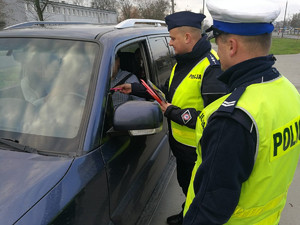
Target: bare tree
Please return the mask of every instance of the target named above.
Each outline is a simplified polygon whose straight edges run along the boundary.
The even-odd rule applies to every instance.
[[[103,10],[116,11],[117,6],[116,8],[117,1],[115,0],[92,0],[91,5],[94,9],[95,8]]]
[[[159,19],[164,20],[165,17],[168,12],[170,12],[171,6],[169,0],[118,0],[118,4],[119,20],[120,21],[131,18],[142,18],[155,19]]]
[[[290,22],[291,27],[296,28],[300,28],[300,13],[296,13],[295,15],[294,13]]]
[[[51,1],[49,0],[42,0],[44,1],[36,0],[23,0],[27,3],[28,7],[28,11],[33,15],[38,17],[36,18],[40,21],[44,21],[44,12],[47,6],[47,5],[51,4]]]
[[[82,0],[73,0],[73,4],[76,5],[82,5],[83,1],[82,3]]]
[[[156,19],[164,20],[165,16],[166,16],[167,12],[169,12],[171,7],[170,2],[167,0],[140,0],[139,2],[138,0],[138,5],[140,13],[141,14],[143,18]]]
[[[12,0],[9,1],[5,0],[0,0],[0,29],[2,29],[7,26],[10,25],[14,24],[18,22],[18,20],[16,17],[16,11],[18,11],[14,8],[16,8],[18,4],[17,4],[19,0],[12,1]]]
[[[2,29],[6,26],[5,17],[6,19],[5,6],[6,3],[2,0],[0,0],[0,29]]]
[[[138,9],[134,4],[132,0],[118,0],[118,4],[119,14],[119,21],[120,21],[131,18],[138,18],[140,17]]]

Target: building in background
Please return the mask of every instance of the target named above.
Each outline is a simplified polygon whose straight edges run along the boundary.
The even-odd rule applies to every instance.
[[[46,8],[44,12],[44,21],[74,21],[96,23],[106,24],[109,23],[117,23],[117,12],[113,11],[107,11],[89,7],[70,4],[63,1],[54,0],[49,3]],[[38,17],[32,5],[23,0],[0,0],[0,29],[8,26],[24,22],[32,21],[36,21]]]

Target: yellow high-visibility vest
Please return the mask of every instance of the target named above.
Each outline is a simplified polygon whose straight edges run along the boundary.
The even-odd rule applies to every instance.
[[[294,86],[284,77],[279,78],[265,83],[251,84],[245,91],[237,103],[236,107],[247,113],[252,120],[257,133],[257,143],[256,156],[253,170],[248,180],[243,183],[238,204],[232,216],[226,224],[233,225],[278,225],[281,213],[286,202],[287,191],[292,181],[298,162],[300,151],[300,95]],[[204,129],[210,116],[215,112],[228,96],[228,95],[219,99],[204,109],[198,118],[196,128],[197,136],[196,140],[198,157],[192,175],[185,206],[184,215],[185,215],[195,196],[193,185],[195,174],[201,163],[201,147],[199,143],[201,137]]]
[[[210,63],[209,58],[205,57],[193,68],[176,89],[171,103],[172,104],[182,109],[187,108],[193,108],[198,111],[202,111],[204,107],[203,99],[201,93],[201,87],[204,73],[209,65],[210,67]],[[172,134],[176,141],[188,146],[196,147],[195,142],[195,130],[187,127],[188,126],[181,125],[171,120],[171,128]],[[175,64],[172,71],[169,82],[169,89],[173,79],[176,66]],[[188,110],[184,115],[184,121],[188,122],[191,116]],[[219,59],[216,52],[213,50],[211,50],[211,54],[218,60]]]

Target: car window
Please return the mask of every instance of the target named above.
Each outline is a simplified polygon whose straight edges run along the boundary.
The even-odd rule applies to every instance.
[[[112,61],[111,70],[110,85],[110,89],[120,84],[127,83],[138,82],[142,79],[146,81],[149,77],[149,71],[147,59],[144,47],[145,45],[145,41],[138,41],[140,42],[135,42],[125,45],[123,45],[115,50],[114,56]],[[106,110],[106,117],[104,125],[104,135],[112,126],[113,115],[115,108],[127,101],[134,100],[145,101],[146,99],[132,95],[128,95],[117,92],[111,90],[109,95],[108,102],[108,106]],[[116,75],[119,71],[120,78]],[[118,55],[118,62],[116,59]],[[126,79],[128,75],[128,80]],[[118,66],[115,64],[119,64]],[[132,74],[133,76],[129,75]],[[125,78],[125,80],[122,79]]]
[[[125,49],[120,49],[115,55],[114,65],[113,66],[111,80],[110,84],[110,88],[113,88],[119,85],[126,83],[139,83],[141,78],[139,73],[140,71],[140,65],[137,58],[136,53],[137,49],[139,49],[139,46],[136,47],[138,48],[129,50]],[[128,94],[124,94],[117,91],[112,91],[112,97],[113,107],[115,108],[124,103],[131,100],[146,100],[143,98]]]
[[[170,58],[171,57],[166,39],[163,37],[159,37],[155,38],[150,38],[149,41],[150,46],[154,62],[154,66],[157,76],[158,81],[158,85],[163,85],[169,76],[170,76],[172,68],[172,62]]]
[[[96,43],[77,41],[49,39],[12,38],[8,39],[4,38],[0,40],[0,102],[1,106],[0,113],[0,131],[8,131],[26,134],[40,135],[52,137],[73,138],[77,135],[82,118],[93,67],[97,49]]]
[[[170,53],[172,63],[175,64],[176,62],[175,57],[174,59],[175,53],[174,48],[169,46],[168,44],[168,48]],[[171,39],[170,37],[166,37],[167,44],[168,43],[169,43]]]

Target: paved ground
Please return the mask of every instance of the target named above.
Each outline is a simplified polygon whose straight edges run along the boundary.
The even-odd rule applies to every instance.
[[[179,212],[182,204],[184,200],[184,196],[181,191],[178,185],[175,172],[162,198],[150,225],[166,225],[166,218]],[[282,214],[280,225],[300,225],[300,166],[300,162],[299,162],[293,182],[289,190],[287,202]],[[275,66],[278,70],[292,82],[297,88],[300,93],[300,54],[295,55],[284,55],[276,56],[277,60]]]

